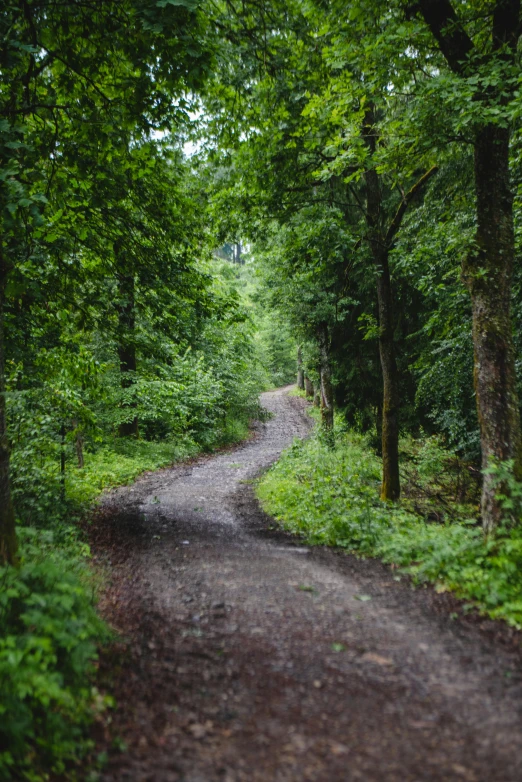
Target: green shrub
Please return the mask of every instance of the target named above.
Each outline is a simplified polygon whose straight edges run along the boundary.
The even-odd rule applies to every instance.
[[[108,630],[96,613],[93,603],[93,586],[85,563],[76,551],[68,554],[54,548],[53,535],[27,528],[20,530],[21,548],[21,565],[19,569],[10,566],[0,567],[0,780],[45,780],[48,772],[61,773],[71,762],[76,762],[89,747],[85,734],[85,727],[91,720],[96,710],[104,707],[104,700],[90,684],[98,644],[108,638]]]
[[[266,381],[256,354],[252,328],[241,309],[225,323],[222,318],[208,324],[198,339],[199,347],[192,347],[164,335],[153,351],[146,350],[138,357],[139,371],[131,375],[134,382],[123,387],[116,342],[94,335],[86,347],[40,348],[35,359],[35,375],[24,389],[22,366],[10,361],[6,394],[8,433],[11,451],[10,470],[11,489],[19,523],[48,530],[67,520],[80,504],[91,501],[106,487],[128,482],[145,470],[151,470],[240,439],[248,433],[248,423],[259,411],[258,396]],[[128,444],[116,435],[122,422],[131,420],[138,417],[140,439],[131,438]],[[83,469],[76,469],[79,460],[85,464]]]
[[[438,590],[452,589],[460,596],[470,599],[491,616],[504,619],[514,626],[522,629],[522,529],[518,526],[502,526],[493,540],[485,540],[476,519],[459,518],[443,523],[431,523],[400,505],[392,506],[378,500],[382,466],[363,437],[352,433],[337,433],[337,449],[331,450],[314,437],[306,442],[296,442],[258,484],[258,495],[265,509],[287,529],[303,536],[309,543],[341,547],[357,554],[378,557],[388,563],[398,564],[416,580],[434,582]],[[428,471],[428,462],[433,461],[435,473],[440,467],[439,453],[432,454],[433,446],[427,446],[423,464]]]

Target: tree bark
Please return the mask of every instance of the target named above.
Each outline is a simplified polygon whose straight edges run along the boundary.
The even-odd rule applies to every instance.
[[[370,166],[365,175],[366,186],[367,218],[370,245],[377,276],[377,293],[379,324],[379,349],[383,383],[382,408],[382,454],[383,466],[381,490],[381,499],[394,501],[400,498],[399,454],[398,449],[399,427],[398,417],[400,402],[399,379],[395,356],[392,292],[388,258],[389,243],[394,236],[388,237],[389,232],[385,232],[382,225],[383,209],[380,178],[376,170]],[[366,114],[364,133],[366,142],[371,152],[375,152],[376,143],[375,130],[375,119],[371,107]]]
[[[333,447],[335,443],[334,436],[334,409],[333,388],[331,378],[331,370],[328,328],[324,323],[319,331],[320,371],[321,407],[321,422],[322,432],[328,444]]]
[[[5,291],[7,279],[7,270],[0,255],[0,564],[16,564],[18,547],[15,522],[15,516],[10,487],[10,462],[9,445],[7,433],[6,412],[6,404],[4,326],[4,313]]]
[[[310,379],[306,376],[304,378],[305,391],[307,399],[308,398],[313,398],[313,385]]]
[[[400,402],[399,379],[395,356],[392,293],[387,252],[382,252],[380,258],[375,260],[378,274],[377,285],[377,291],[379,318],[379,349],[383,380],[382,429],[382,448],[383,470],[381,492],[381,500],[398,500],[400,495],[399,452],[399,412]]]
[[[472,328],[474,352],[474,377],[482,452],[482,466],[485,471],[496,461],[513,460],[515,477],[522,478],[521,430],[510,309],[513,265],[515,252],[514,238],[513,200],[510,188],[509,165],[510,130],[507,122],[505,127],[485,123],[476,133],[474,144],[474,167],[476,198],[477,229],[474,249],[463,262],[462,275],[470,293],[472,306]],[[459,76],[469,77],[477,66],[484,67],[486,57],[490,57],[492,65],[502,62],[509,67],[516,63],[518,41],[521,33],[521,0],[498,0],[493,6],[491,37],[493,48],[491,53],[479,52],[457,16],[449,0],[419,0],[419,8],[451,69]],[[495,494],[499,491],[492,476],[484,473],[481,506],[483,526],[486,534],[491,533],[502,518],[502,510]],[[484,94],[475,96],[485,106],[491,103],[501,106],[513,97],[514,86],[507,81],[490,87]]]
[[[130,389],[135,385],[136,379],[135,375],[137,366],[136,359],[135,334],[135,289],[134,276],[130,274],[121,274],[119,278],[120,300],[118,307],[118,352],[121,376],[121,389]],[[120,423],[118,430],[119,436],[132,436],[137,437],[139,433],[138,426],[138,419],[135,414],[130,420]],[[136,402],[134,401],[124,407],[136,408]]]
[[[305,390],[304,377],[303,365],[302,356],[302,349],[299,345],[297,352],[297,386],[299,390]]]
[[[314,384],[313,389],[314,393],[313,402],[314,407],[320,408],[321,404],[321,386],[320,381],[318,385]]]
[[[475,143],[474,157],[477,206],[477,227],[475,247],[463,263],[462,274],[471,296],[474,355],[474,377],[481,442],[483,471],[488,469],[495,461],[514,460],[516,477],[521,477],[521,440],[519,406],[516,385],[516,374],[510,310],[512,277],[515,249],[514,244],[513,203],[509,179],[509,130],[504,128],[486,126],[479,131]],[[501,508],[495,494],[500,490],[495,485],[494,477],[484,472],[481,508],[484,530],[488,535],[501,520]]]
[[[73,421],[73,425],[76,430],[75,439],[75,449],[76,451],[78,468],[83,470],[84,466],[84,450],[83,452],[84,439],[82,430],[78,428],[78,424],[77,421]]]

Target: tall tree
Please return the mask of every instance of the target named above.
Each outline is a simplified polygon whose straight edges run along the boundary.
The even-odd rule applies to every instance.
[[[331,356],[329,331],[327,322],[319,323],[318,330],[318,340],[320,360],[320,404],[322,429],[327,443],[333,445],[334,441],[334,400],[332,384]]]
[[[379,345],[382,374],[381,422],[383,463],[382,498],[396,501],[400,494],[398,443],[401,407],[401,380],[395,355],[394,336],[396,321],[389,257],[405,216],[435,170],[425,152],[400,156],[393,138],[404,108],[388,89],[397,64],[377,65],[370,54],[385,23],[386,13],[379,6],[354,25],[343,21],[346,15],[342,3],[328,2],[259,5],[245,2],[242,15],[229,3],[231,48],[226,57],[227,66],[222,77],[229,89],[216,91],[224,105],[230,106],[231,94],[246,117],[243,140],[235,157],[234,170],[244,172],[242,191],[248,204],[260,203],[264,211],[282,223],[311,203],[339,210],[353,239],[345,254],[346,282],[349,286],[349,268],[366,264],[368,278],[374,280],[379,322]],[[254,31],[253,19],[260,21],[270,18],[269,32],[260,36]],[[328,241],[336,242],[335,231]]]
[[[303,346],[299,345],[297,351],[297,386],[299,390],[304,390],[304,375],[303,366],[302,347]]]
[[[379,332],[379,349],[383,381],[381,438],[382,442],[383,472],[381,490],[381,498],[385,500],[397,500],[400,496],[399,447],[399,432],[400,388],[394,336],[395,325],[394,308],[394,297],[392,289],[389,256],[407,210],[414,198],[436,171],[436,167],[431,167],[403,196],[393,217],[389,216],[385,196],[385,186],[374,162],[378,145],[380,141],[374,108],[371,102],[365,112],[363,138],[371,156],[364,172],[366,188],[366,203],[365,218],[368,228],[367,234],[376,271]]]
[[[417,7],[433,35],[448,65],[465,89],[473,88],[473,99],[478,105],[473,137],[477,227],[474,245],[463,261],[462,273],[472,301],[475,366],[474,375],[481,442],[484,477],[481,506],[484,529],[490,533],[502,517],[494,479],[489,470],[495,461],[513,460],[517,477],[522,477],[522,448],[511,317],[512,280],[515,250],[514,242],[513,199],[510,184],[509,156],[510,152],[510,120],[508,108],[517,88],[519,62],[517,48],[522,29],[520,0],[498,0],[490,4],[464,4],[463,12],[470,15],[472,29],[480,18],[481,30],[472,38],[450,0],[420,0]]]
[[[186,91],[200,83],[204,72],[205,54],[201,42],[201,18],[192,0],[181,0],[175,4],[147,0],[144,4],[128,0],[61,3],[51,0],[33,3],[22,1],[8,3],[0,18],[0,296],[4,296],[10,275],[20,262],[36,256],[41,243],[52,236],[49,192],[57,178],[69,176],[75,192],[70,209],[79,213],[89,209],[89,182],[81,173],[83,156],[114,154],[152,129],[166,126],[184,113]],[[9,487],[9,460],[4,415],[0,415],[0,561],[13,561],[16,536]],[[67,165],[71,157],[77,159],[75,177]],[[0,381],[0,394],[6,388],[3,377]],[[4,308],[4,299],[0,300],[0,313]]]

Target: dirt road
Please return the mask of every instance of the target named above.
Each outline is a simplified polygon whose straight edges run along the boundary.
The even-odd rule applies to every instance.
[[[248,444],[231,451],[145,476],[133,485],[110,493],[92,534],[98,558],[110,560],[113,577],[103,602],[103,611],[128,639],[123,653],[106,656],[101,662],[101,679],[111,677],[119,703],[109,732],[128,745],[123,752],[112,751],[103,778],[105,782],[299,782],[457,780],[473,782],[519,782],[522,778],[522,667],[517,638],[492,624],[461,619],[451,597],[435,595],[431,589],[413,590],[407,580],[379,564],[323,550],[310,550],[292,538],[270,530],[270,520],[259,510],[249,481],[297,437],[305,436],[310,426],[301,402],[281,390],[263,394],[263,403],[274,415]],[[110,741],[107,729],[99,738],[101,749]]]

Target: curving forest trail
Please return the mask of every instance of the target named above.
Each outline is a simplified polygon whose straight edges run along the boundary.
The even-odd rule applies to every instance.
[[[235,449],[144,476],[132,486],[113,491],[106,500],[92,531],[97,560],[110,564],[110,580],[101,608],[126,639],[101,660],[100,679],[114,688],[118,702],[110,726],[98,725],[98,747],[108,749],[116,735],[128,745],[122,752],[111,751],[103,782],[299,782],[452,780],[514,782],[522,779],[522,663],[508,632],[493,623],[459,615],[457,600],[429,589],[414,590],[381,564],[323,550],[310,550],[291,537],[270,529],[270,521],[258,508],[250,481],[296,437],[305,437],[310,427],[303,403],[282,389],[262,395],[264,406],[274,414],[250,442]]]

